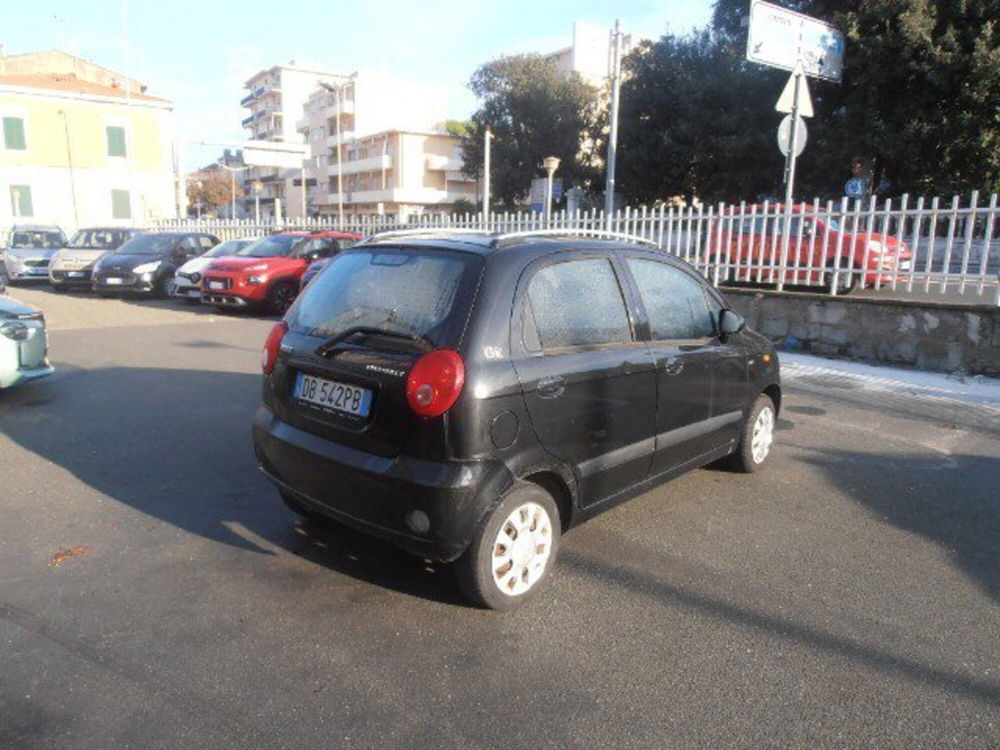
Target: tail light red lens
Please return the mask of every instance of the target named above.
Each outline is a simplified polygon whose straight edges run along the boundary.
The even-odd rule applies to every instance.
[[[452,350],[443,349],[430,352],[419,359],[411,370],[407,380],[406,393],[408,402],[412,410],[421,416],[436,417],[445,413],[454,405],[462,390],[465,380],[464,364],[459,354]]]
[[[263,347],[261,355],[261,364],[264,374],[270,374],[273,370],[278,356],[280,344],[288,329],[287,325],[283,320],[274,325],[268,335]]]

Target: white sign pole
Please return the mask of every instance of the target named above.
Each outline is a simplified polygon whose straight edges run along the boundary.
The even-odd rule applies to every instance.
[[[792,124],[790,136],[789,150],[786,160],[786,170],[785,175],[786,189],[784,210],[785,216],[783,229],[782,250],[777,287],[778,292],[783,291],[788,257],[789,246],[797,148],[800,87],[804,74],[798,65],[793,73],[794,83],[793,105],[791,114]]]

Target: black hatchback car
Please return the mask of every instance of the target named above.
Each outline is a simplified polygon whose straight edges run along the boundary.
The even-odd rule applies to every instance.
[[[263,350],[264,402],[252,424],[255,448],[262,471],[277,485],[287,505],[305,516],[328,516],[433,561],[457,562],[458,583],[472,602],[498,609],[513,607],[535,593],[555,561],[562,531],[689,469],[722,459],[747,472],[757,471],[768,457],[781,398],[778,358],[770,341],[746,329],[742,319],[692,267],[658,249],[622,239],[597,239],[545,233],[506,235],[389,233],[344,250],[310,285],[268,337]]]
[[[140,293],[155,296],[165,296],[168,281],[172,279],[177,269],[187,261],[206,252],[219,243],[219,239],[213,235],[199,232],[173,231],[161,231],[141,234],[130,239],[115,249],[104,254],[93,266],[92,275],[93,290],[103,296],[124,293]]]

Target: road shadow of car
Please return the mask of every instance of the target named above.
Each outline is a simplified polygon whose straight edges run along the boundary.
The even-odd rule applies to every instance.
[[[250,437],[250,420],[260,401],[260,376],[251,374],[189,370],[111,367],[73,372],[73,377],[59,377],[0,392],[0,423],[6,438],[65,470],[96,491],[145,514],[202,537],[254,553],[274,555],[274,546],[339,573],[421,598],[448,603],[462,602],[447,568],[435,568],[384,543],[334,523],[300,521],[282,503],[276,490],[258,471]]]

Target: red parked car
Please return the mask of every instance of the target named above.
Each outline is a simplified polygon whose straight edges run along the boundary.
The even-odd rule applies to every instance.
[[[895,273],[909,272],[912,260],[910,249],[894,237],[868,231],[859,224],[855,233],[841,227],[836,217],[817,216],[811,207],[794,206],[790,221],[787,263],[784,279],[785,284],[820,285],[830,292],[836,283],[837,294],[846,294],[858,286],[864,272],[864,287],[890,283]],[[704,257],[711,268],[720,263],[720,280],[777,283],[779,274],[778,267],[781,262],[784,224],[784,209],[780,204],[769,207],[766,217],[759,205],[757,215],[751,215],[751,206],[739,217],[728,212],[712,224],[705,242]]]
[[[201,285],[201,302],[222,308],[243,307],[258,307],[283,315],[299,293],[300,279],[310,264],[318,259],[330,257],[361,239],[361,234],[335,231],[308,232],[304,231],[289,231],[267,236],[245,247],[232,256],[215,261],[205,270]]]

